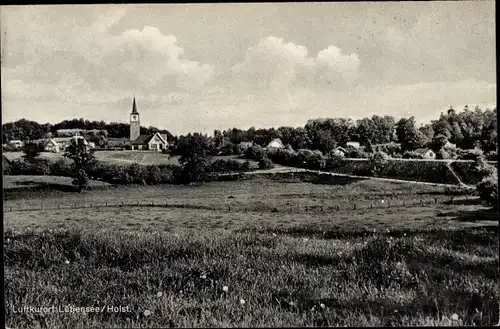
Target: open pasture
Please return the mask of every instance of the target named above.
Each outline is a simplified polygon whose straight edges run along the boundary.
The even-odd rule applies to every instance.
[[[104,151],[97,151],[94,153],[97,160],[105,163],[127,165],[134,163],[146,165],[159,165],[163,164],[170,165],[179,165],[179,156],[173,156],[161,153],[162,152],[144,151],[133,151],[129,150],[111,151],[108,150]],[[238,156],[215,156],[212,160],[225,159],[229,159],[242,162],[249,161],[252,167],[257,168],[258,164],[257,161],[242,159]],[[41,152],[39,157],[55,161],[62,159],[64,159],[63,153]],[[5,152],[4,154],[8,160],[12,161],[12,160],[21,158],[24,154],[21,152]]]
[[[257,177],[239,182],[215,182],[197,186],[110,186],[92,189],[80,194],[59,189],[45,192],[14,193],[6,186],[4,207],[58,203],[119,201],[140,198],[157,202],[176,202],[194,205],[213,205],[215,210],[145,207],[65,209],[5,213],[5,275],[6,325],[13,328],[56,327],[70,326],[77,327],[132,327],[337,326],[489,325],[498,323],[499,308],[498,239],[496,214],[472,200],[456,200],[455,204],[436,203],[432,205],[374,209],[369,211],[346,210],[323,212],[272,212],[273,208],[294,204],[344,205],[356,201],[376,202],[417,198],[432,198],[445,193],[444,188],[404,183],[391,183],[372,180],[342,180],[325,184],[315,184],[294,178],[287,182]],[[27,304],[91,306],[110,305],[129,307],[126,312],[116,313],[109,312],[80,314],[54,313],[33,316],[12,311],[21,303]]]

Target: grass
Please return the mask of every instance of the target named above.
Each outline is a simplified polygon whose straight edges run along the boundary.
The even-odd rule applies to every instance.
[[[146,151],[129,151],[125,150],[123,151],[96,151],[95,156],[97,160],[106,163],[128,165],[126,164],[137,163],[147,165],[156,164],[179,165],[179,156],[172,156],[166,155],[160,152]],[[55,161],[62,159],[65,159],[62,153],[42,152],[39,157]],[[4,154],[9,161],[21,158],[24,154],[21,152],[6,152]],[[247,161],[246,159],[242,159],[238,156],[215,156],[212,160],[223,159],[230,159],[242,162]],[[258,168],[258,162],[252,160],[248,160],[253,168]]]
[[[43,327],[166,327],[302,326],[373,325],[381,326],[440,325],[489,325],[498,322],[498,239],[494,233],[483,230],[471,230],[400,234],[392,239],[384,234],[348,235],[337,238],[312,237],[307,240],[280,232],[274,233],[233,232],[224,230],[201,231],[184,230],[158,234],[72,231],[6,232],[5,259],[5,277],[6,325],[17,328]],[[52,313],[43,315],[12,312],[23,305],[123,306],[127,311],[80,314]],[[458,321],[452,321],[453,314],[458,314]]]
[[[271,207],[293,204],[342,204],[360,200],[381,201],[429,197],[445,193],[443,188],[366,180],[354,180],[321,184],[301,181],[295,176],[287,182],[259,177],[248,181],[211,183],[199,186],[108,187],[104,190],[95,189],[79,194],[58,190],[27,194],[12,194],[6,189],[4,207],[43,202],[93,202],[137,198],[203,205],[221,205],[219,210],[147,208],[110,208],[64,209],[52,211],[6,212],[4,216],[5,302],[6,325],[11,328],[60,327],[173,327],[376,326],[460,325],[489,325],[498,323],[499,309],[499,247],[497,214],[471,201],[421,207],[385,208],[368,211],[292,212],[270,212]],[[24,306],[67,306],[123,306],[123,312],[76,313],[57,312],[42,314],[13,312]],[[235,208],[224,210],[228,204]]]

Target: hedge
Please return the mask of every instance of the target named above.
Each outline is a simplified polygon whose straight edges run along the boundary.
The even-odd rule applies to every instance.
[[[98,180],[114,184],[144,184],[148,185],[167,184],[177,184],[183,182],[182,167],[178,165],[145,165],[134,163],[130,165],[123,165],[98,162],[86,169],[89,178],[93,180]],[[54,162],[47,159],[42,159],[38,158],[27,162],[23,159],[17,159],[11,162],[8,166],[4,166],[3,171],[4,175],[44,175],[73,177],[74,171],[70,160],[62,159]],[[210,166],[209,172],[241,172],[251,170],[249,161],[243,162],[230,159],[220,159],[213,162]]]
[[[380,169],[377,177],[427,182],[449,184],[458,184],[458,182],[444,162],[432,161],[401,161],[389,159],[386,165]],[[352,175],[367,176],[372,176],[371,171],[371,165],[370,161],[353,161],[345,158],[343,161],[338,161],[332,165],[328,160],[326,170],[333,172]]]

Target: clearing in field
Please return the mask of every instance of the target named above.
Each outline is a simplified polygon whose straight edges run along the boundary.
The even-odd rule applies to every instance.
[[[240,182],[216,182],[198,186],[111,186],[95,188],[80,195],[60,189],[23,192],[15,188],[12,177],[4,187],[5,206],[15,209],[62,204],[63,209],[5,212],[5,257],[6,323],[9,327],[110,326],[146,327],[269,326],[404,325],[489,325],[498,323],[499,300],[498,271],[498,222],[495,213],[479,204],[477,199],[455,197],[453,204],[443,188],[372,180],[335,180],[320,184],[291,179],[287,182],[258,177]],[[21,301],[28,304],[91,306],[112,305],[128,307],[128,312],[75,314],[57,313],[34,317],[12,311]],[[146,207],[94,207],[99,203],[119,204],[121,200],[147,201],[158,205]],[[378,205],[372,209],[352,209],[352,203]],[[93,208],[72,209],[76,204],[85,205],[94,204]],[[418,199],[432,200],[436,201],[420,205]],[[176,207],[161,207],[162,203],[173,203]],[[397,206],[404,199],[407,206]]]

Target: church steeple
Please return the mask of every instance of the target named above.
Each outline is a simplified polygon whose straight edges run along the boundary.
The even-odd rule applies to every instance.
[[[133,102],[132,111],[130,115],[130,140],[133,141],[137,139],[139,137],[140,133],[140,122],[139,113],[138,113],[136,104],[135,95],[134,94]]]
[[[133,99],[132,114],[138,114],[137,109],[135,97],[135,95]]]

